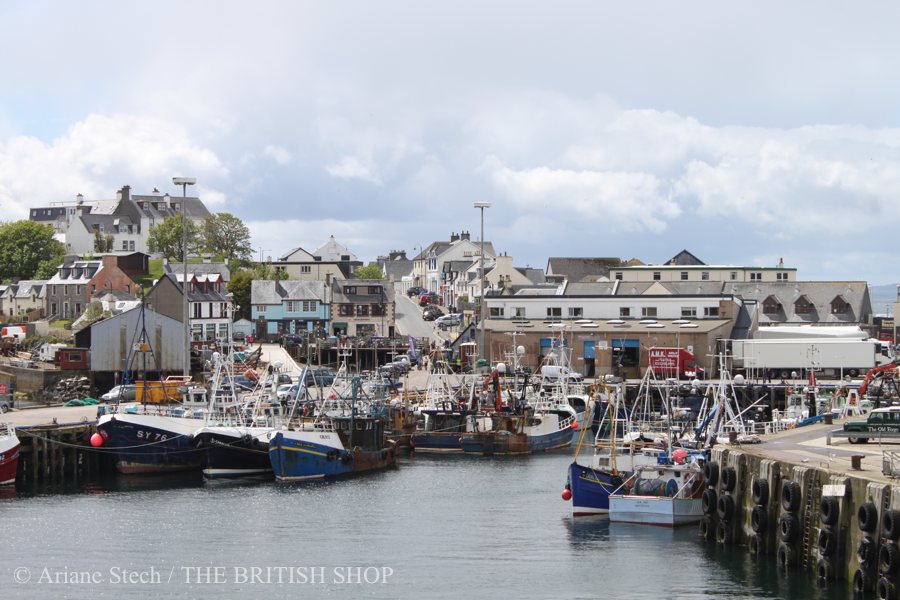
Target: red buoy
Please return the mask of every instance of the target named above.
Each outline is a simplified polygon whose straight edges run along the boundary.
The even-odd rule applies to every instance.
[[[90,438],[90,443],[92,447],[100,447],[104,442],[103,436],[99,433],[94,433]]]
[[[561,496],[564,501],[568,501],[571,500],[572,494],[571,490],[567,488],[562,491],[562,492]]]
[[[579,428],[579,425],[577,421],[572,421],[571,425],[571,429],[576,430]]]

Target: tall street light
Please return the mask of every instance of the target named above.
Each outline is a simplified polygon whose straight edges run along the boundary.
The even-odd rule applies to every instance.
[[[478,354],[479,358],[484,358],[485,323],[484,304],[484,209],[492,207],[490,202],[474,202],[474,208],[480,209],[481,223],[480,254],[480,278],[479,276],[480,284],[479,314],[480,322],[480,339],[478,345]]]
[[[187,272],[188,274],[187,259],[186,192],[187,185],[196,185],[196,178],[186,177],[173,177],[173,184],[183,186],[182,217],[182,239],[183,279],[182,283],[183,297],[183,312],[185,343],[185,353],[183,365],[183,375],[186,377],[190,376],[190,335],[191,329],[189,323]]]

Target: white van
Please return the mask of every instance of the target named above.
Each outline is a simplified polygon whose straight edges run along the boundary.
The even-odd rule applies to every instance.
[[[541,368],[541,376],[546,379],[553,380],[564,378],[574,382],[581,382],[584,378],[582,374],[571,370],[566,367],[558,365],[543,365]]]

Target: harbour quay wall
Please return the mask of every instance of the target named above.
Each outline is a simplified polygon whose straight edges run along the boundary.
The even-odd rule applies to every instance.
[[[795,463],[767,456],[763,446],[727,445],[714,448],[706,468],[708,485],[703,498],[704,517],[700,524],[700,535],[710,543],[745,546],[759,560],[775,561],[779,568],[811,571],[825,585],[864,594],[868,597],[897,598],[900,587],[900,486],[879,475],[872,476],[863,471],[837,471],[829,461]]]

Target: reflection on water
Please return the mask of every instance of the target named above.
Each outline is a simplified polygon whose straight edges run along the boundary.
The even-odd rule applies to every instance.
[[[5,541],[15,552],[0,554],[0,589],[8,590],[14,569],[53,567],[88,570],[120,565],[135,569],[155,568],[175,576],[160,586],[13,587],[22,597],[55,598],[115,597],[122,600],[175,597],[219,599],[256,598],[420,598],[455,600],[486,597],[587,599],[601,597],[619,599],[678,598],[832,600],[846,595],[821,591],[806,577],[780,575],[771,556],[758,563],[741,550],[699,543],[696,527],[671,529],[612,523],[605,517],[571,518],[571,504],[558,498],[571,458],[561,454],[518,459],[420,455],[401,459],[398,469],[343,480],[294,483],[205,483],[199,474],[145,477],[119,477],[64,486],[44,486],[0,491]],[[241,567],[319,567],[329,574],[348,566],[390,568],[394,575],[376,585],[338,583],[332,579],[301,586],[268,580],[248,588],[235,578]],[[215,585],[190,585],[180,568],[224,567],[227,580]],[[88,541],[92,552],[82,551]]]

